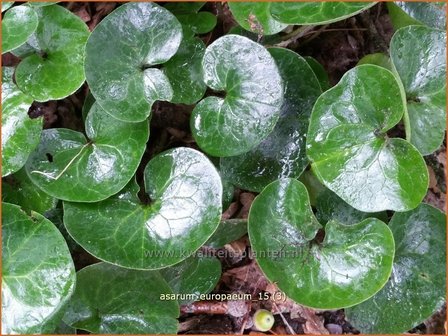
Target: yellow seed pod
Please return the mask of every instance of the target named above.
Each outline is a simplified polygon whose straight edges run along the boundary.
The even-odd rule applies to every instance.
[[[253,317],[253,320],[255,328],[259,331],[267,331],[271,329],[273,327],[274,323],[274,317],[272,313],[271,312],[264,309],[260,309],[255,312],[255,313]]]

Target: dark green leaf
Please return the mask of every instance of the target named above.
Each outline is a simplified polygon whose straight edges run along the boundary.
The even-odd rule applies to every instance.
[[[389,57],[382,53],[375,53],[373,54],[369,54],[365,56],[359,61],[357,65],[370,64],[379,66],[385,68],[389,70],[392,70],[392,65]]]
[[[244,37],[236,35],[226,35],[218,39],[208,46],[203,59],[204,77],[205,83],[213,90],[219,92],[225,92],[225,98],[214,96],[207,97],[197,104],[192,114],[191,127],[194,138],[200,147],[210,155],[221,157],[238,155],[248,151],[258,145],[273,129],[278,119],[283,96],[283,84],[278,70],[274,60],[264,47]]]
[[[405,140],[397,138],[389,138],[386,132],[392,128],[400,121],[405,109],[402,92],[396,78],[389,70],[373,65],[360,65],[345,74],[337,85],[320,96],[313,109],[307,141],[307,153],[312,162],[313,170],[322,183],[354,208],[366,212],[375,212],[385,210],[405,211],[416,207],[425,196],[428,185],[428,174],[425,162],[418,151]]]
[[[392,38],[390,48],[391,60],[402,81],[406,94],[409,125],[406,129],[407,138],[424,156],[433,152],[441,145],[444,137],[446,125],[446,32],[422,26],[410,26],[398,30]]]
[[[151,160],[145,170],[144,176],[146,192],[150,199],[149,204],[144,204],[137,198],[138,186],[132,182],[118,194],[102,202],[92,204],[64,203],[64,223],[71,236],[84,248],[96,257],[114,264],[135,269],[157,269],[173,265],[185,259],[202,246],[217,228],[221,214],[222,187],[219,175],[212,163],[200,152],[187,148],[178,148],[161,153]]]
[[[199,13],[180,14],[176,14],[176,17],[182,25],[185,37],[190,37],[195,34],[205,34],[213,30],[217,24],[217,20],[216,16],[209,12],[197,12]]]
[[[56,207],[58,200],[44,192],[35,186],[29,178],[24,169],[22,169],[17,172],[3,179],[2,184],[2,201],[18,205],[28,212],[33,211],[43,214],[48,211]]]
[[[163,70],[171,85],[173,92],[171,102],[191,105],[200,100],[203,96],[206,90],[206,86],[203,80],[203,74],[201,61],[205,52],[205,46],[201,39],[190,37],[183,39],[176,54],[163,66]]]
[[[271,4],[271,13],[274,19],[287,24],[306,25],[311,25],[326,24],[346,19],[359,13],[371,7],[376,3],[372,2],[340,2],[275,2]]]
[[[316,202],[316,218],[322,223],[326,223],[332,220],[334,220],[347,225],[352,225],[360,222],[367,218],[377,218],[384,222],[389,221],[385,211],[377,213],[366,213],[355,209],[345,202],[330,190],[327,189],[318,195]]]
[[[170,101],[173,95],[173,91],[166,75],[154,66],[167,62],[177,52],[182,38],[182,29],[180,23],[169,11],[154,3],[147,2],[143,3],[127,3],[119,7],[101,21],[92,33],[87,43],[85,71],[88,84],[93,95],[98,103],[109,113],[116,118],[123,121],[136,122],[145,120],[151,114],[151,107],[156,100]]]
[[[196,13],[204,6],[205,2],[196,1],[194,2],[170,2],[166,3],[164,7],[170,11],[175,14],[185,14]]]
[[[39,142],[40,135],[42,128],[42,118],[36,119],[31,119],[28,115],[28,111],[31,106],[33,99],[18,89],[13,80],[14,68],[10,67],[2,67],[2,130],[2,176],[8,175],[17,171],[24,166],[30,153],[35,149]]]
[[[214,257],[191,257],[178,264],[164,269],[160,271],[161,274],[168,283],[175,294],[180,294],[181,299],[178,300],[179,304],[188,304],[199,300],[201,294],[206,294],[213,290],[221,276],[221,263]]]
[[[82,117],[85,123],[86,118],[95,101],[95,99],[91,93],[90,93],[86,96],[82,109]]]
[[[304,59],[292,51],[284,48],[270,48],[269,50],[279,69],[285,87],[283,103],[280,112],[280,118],[272,132],[256,147],[248,152],[238,156],[223,158],[220,165],[223,176],[237,186],[243,189],[253,191],[260,191],[268,184],[280,178],[287,177],[298,178],[309,163],[306,155],[305,138],[308,127],[309,118],[313,105],[318,97],[322,92],[318,81],[311,68]]]
[[[5,53],[14,49],[25,43],[28,39],[36,30],[38,26],[38,16],[34,9],[23,5],[12,8],[6,12],[2,20],[2,53]]]
[[[145,150],[146,143],[149,135],[148,125],[146,121],[139,123],[124,123],[110,116],[95,103],[88,114],[85,124],[87,138],[81,133],[68,129],[61,128],[44,130],[37,150],[31,154],[26,166],[27,173],[31,180],[40,188],[54,197],[63,200],[78,202],[96,202],[107,198],[121,190],[131,179],[135,173]]]
[[[277,21],[272,17],[270,12],[271,4],[270,2],[229,2],[228,5],[235,19],[241,27],[260,36],[267,35],[273,35],[285,29],[288,25]]]
[[[282,179],[268,185],[254,200],[249,216],[249,236],[257,261],[267,278],[274,283],[289,297],[298,303],[320,309],[335,309],[355,305],[369,298],[383,287],[391,273],[394,251],[394,242],[392,234],[387,225],[377,219],[367,219],[355,225],[345,225],[335,221],[328,222],[325,227],[325,237],[322,242],[317,230],[322,227],[314,217],[305,186],[295,179]]]
[[[311,205],[316,206],[317,202],[318,201],[316,201],[320,194],[324,192],[324,191],[328,189],[321,183],[313,173],[311,170],[306,170],[299,178],[298,180],[304,184],[306,188],[309,195]]]
[[[72,294],[75,284],[75,269],[67,246],[62,236],[52,223],[37,213],[32,212],[30,216],[21,210],[19,206],[2,202],[2,334],[30,334],[42,332],[42,327],[52,316],[58,312]]]
[[[230,219],[226,220],[222,220],[219,225],[217,229],[210,239],[205,243],[205,245],[216,249],[221,248],[225,245],[239,239],[247,233],[247,220],[243,219]]]
[[[33,9],[39,14],[39,24],[36,31],[32,37],[32,46],[36,51],[22,60],[17,67],[15,78],[20,89],[38,101],[44,101],[61,99],[75,92],[83,83],[85,79],[84,70],[84,47],[89,35],[88,27],[79,17],[59,5],[53,5]]]
[[[395,30],[409,25],[423,24],[434,28],[445,29],[446,23],[446,10],[444,6],[444,2],[411,2],[399,1],[394,3],[389,1],[387,5],[390,17]]]
[[[395,213],[389,224],[396,242],[396,251],[391,278],[382,290],[369,300],[346,311],[347,317],[362,333],[385,334],[393,334],[404,333],[421,323],[432,315],[443,303],[446,299],[446,257],[445,253],[446,249],[446,217],[444,213],[426,204],[421,204],[417,209],[403,213]]]
[[[331,86],[328,74],[324,68],[317,60],[310,56],[309,56],[304,57],[304,58],[312,69],[318,80],[320,84],[322,91],[324,91],[328,90]]]
[[[76,289],[63,320],[70,326],[98,334],[173,334],[177,332],[179,309],[177,302],[172,300],[166,301],[161,300],[161,295],[173,293],[166,282],[158,272],[152,271],[139,271],[126,269],[105,263],[98,263],[86,267],[77,272],[77,284]]]

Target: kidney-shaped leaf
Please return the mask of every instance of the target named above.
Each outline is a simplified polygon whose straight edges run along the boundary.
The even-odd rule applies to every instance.
[[[203,80],[203,73],[201,61],[205,52],[205,45],[199,38],[191,37],[183,39],[176,54],[167,62],[163,65],[163,72],[168,78],[172,88],[173,94],[171,101],[173,103],[179,103],[191,105],[195,103],[202,98],[206,90],[206,86]]]
[[[70,301],[63,319],[65,323],[75,328],[98,334],[176,334],[178,325],[177,318],[179,314],[179,306],[175,300],[161,301],[161,295],[172,294],[170,287],[159,273],[154,271],[139,271],[126,269],[105,263],[98,263],[86,267],[77,272],[77,283],[75,293]]]
[[[87,26],[79,17],[59,5],[53,5],[34,9],[39,17],[39,24],[32,38],[35,52],[24,58],[19,64],[15,73],[17,84],[20,89],[38,101],[44,101],[61,99],[75,92],[83,83],[85,79],[84,70],[84,49],[89,33]]]
[[[395,29],[398,29],[410,25],[423,24],[433,28],[445,29],[446,23],[446,11],[444,6],[445,2],[418,2],[398,1],[396,2],[388,2],[387,4],[388,12]]]
[[[91,91],[96,100],[106,111],[119,120],[134,122],[145,120],[150,114],[152,104],[157,100],[170,101],[173,95],[172,89],[168,79],[162,71],[154,66],[164,63],[170,59],[176,52],[181,42],[182,36],[182,29],[180,24],[173,14],[164,8],[154,3],[146,2],[144,3],[129,3],[122,5],[102,20],[92,33],[87,43],[85,68],[87,81]]]
[[[197,104],[192,113],[191,126],[193,135],[199,146],[207,153],[214,156],[231,156],[241,154],[248,151],[258,145],[273,129],[278,119],[283,97],[283,84],[277,67],[273,58],[265,48],[245,37],[236,35],[227,35],[218,39],[207,47],[203,60],[204,78],[205,82],[212,90],[225,93],[225,98],[214,96],[207,97]]]
[[[149,162],[144,172],[145,190],[150,199],[149,204],[143,204],[136,195],[139,187],[133,182],[119,194],[105,201],[92,204],[64,203],[64,222],[71,236],[84,248],[96,257],[114,264],[135,269],[157,269],[173,265],[185,259],[203,245],[216,229],[220,220],[221,212],[222,184],[218,173],[212,163],[200,152],[187,148],[177,148],[158,155]]]
[[[312,167],[317,176],[326,186],[354,208],[366,212],[373,212],[385,210],[405,211],[416,207],[425,196],[428,185],[428,174],[425,162],[416,148],[403,139],[387,137],[386,132],[398,123],[403,115],[405,108],[399,84],[394,76],[389,70],[373,65],[361,65],[347,72],[337,85],[320,96],[313,108],[307,140],[307,153],[312,162]]]
[[[272,17],[270,12],[271,2],[229,2],[228,5],[236,21],[245,29],[261,36],[266,35],[273,35],[285,29],[288,25],[277,21]]]
[[[446,32],[422,26],[408,26],[397,31],[392,38],[390,48],[391,60],[403,83],[407,99],[407,107],[409,118],[409,126],[406,130],[408,139],[424,155],[432,153],[440,146],[444,138],[446,123]]]
[[[8,175],[17,171],[24,166],[30,153],[35,149],[38,144],[42,128],[42,118],[36,119],[31,119],[28,114],[28,110],[33,102],[33,99],[19,90],[13,81],[14,68],[10,67],[2,67],[2,95],[1,99],[2,105],[2,126],[1,131],[2,137],[2,176]]]
[[[219,225],[217,229],[211,237],[205,244],[210,247],[217,249],[221,248],[225,245],[234,241],[238,239],[247,234],[247,219],[229,219],[227,220],[222,220]]]
[[[135,173],[145,150],[146,143],[149,135],[148,125],[146,121],[139,123],[126,123],[118,120],[105,113],[98,104],[94,103],[87,117],[85,124],[87,138],[81,133],[68,129],[48,129],[43,131],[41,141],[35,152],[31,154],[25,167],[30,178],[37,186],[52,196],[63,200],[79,202],[96,202],[107,198],[121,190],[131,179]]]
[[[37,28],[39,19],[37,14],[34,9],[24,5],[14,7],[6,12],[2,20],[2,53],[5,53],[14,49],[25,43]]]
[[[394,253],[394,242],[392,234],[387,225],[377,219],[367,219],[355,225],[345,225],[335,221],[331,221],[325,225],[325,236],[322,242],[320,226],[313,214],[305,186],[295,179],[282,179],[268,185],[253,202],[249,217],[249,236],[257,261],[265,275],[292,299],[301,304],[320,309],[335,309],[355,305],[369,298],[381,289],[387,281],[391,272]]]
[[[222,158],[220,165],[222,174],[230,181],[245,190],[260,191],[268,184],[280,178],[287,177],[298,178],[308,164],[308,160],[306,156],[305,139],[311,112],[314,103],[321,93],[320,85],[313,71],[304,59],[292,51],[282,48],[270,48],[269,51],[276,62],[283,80],[285,89],[283,102],[280,112],[280,118],[272,132],[256,147],[248,152],[238,156]]]
[[[197,257],[193,256],[173,266],[160,270],[160,272],[171,288],[173,292],[179,296],[178,302],[181,304],[188,304],[200,299],[200,295],[209,293],[217,284],[221,276],[221,265],[218,259],[214,257]]]
[[[271,4],[271,13],[274,19],[287,24],[308,25],[326,24],[346,19],[359,13],[373,6],[376,3],[368,2],[332,2],[275,2]]]
[[[69,298],[74,290],[75,280],[75,271],[71,256],[63,237],[54,225],[38,213],[32,212],[30,216],[21,210],[19,206],[2,202],[2,334],[27,334],[42,333],[41,328],[53,315],[57,313]]]
[[[446,217],[444,213],[426,204],[422,204],[414,210],[403,213],[395,213],[389,224],[396,242],[396,249],[392,275],[384,288],[369,300],[346,311],[348,320],[363,333],[384,334],[394,334],[403,333],[413,328],[431,316],[445,302],[446,274],[446,223]]]

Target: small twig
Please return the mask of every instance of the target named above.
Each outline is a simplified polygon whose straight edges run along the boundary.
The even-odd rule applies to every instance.
[[[201,314],[224,315],[230,315],[236,317],[241,317],[247,315],[248,309],[246,302],[242,301],[197,301],[190,304],[185,305],[181,305],[180,310],[182,314]]]
[[[275,45],[275,46],[280,47],[285,47],[292,43],[293,43],[311,31],[316,26],[299,26],[299,27],[283,37],[283,41],[276,44]]]
[[[275,302],[272,302],[273,305],[279,313],[279,314],[283,321],[286,326],[293,335],[296,334],[294,330],[289,324],[286,319],[283,315],[278,307]]]

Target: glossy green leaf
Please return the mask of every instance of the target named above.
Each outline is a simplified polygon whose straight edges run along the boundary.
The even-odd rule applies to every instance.
[[[392,275],[385,287],[371,299],[346,311],[347,317],[352,324],[363,333],[384,334],[396,334],[406,332],[424,321],[440,308],[446,299],[446,257],[445,253],[446,249],[446,217],[444,213],[426,204],[421,204],[417,209],[403,213],[395,213],[389,224],[396,242],[396,249]]]
[[[178,264],[161,270],[160,273],[168,283],[174,293],[180,295],[179,304],[188,304],[199,300],[201,294],[206,294],[213,290],[221,276],[221,265],[218,259],[214,257],[191,257]]]
[[[222,220],[219,225],[217,229],[209,240],[204,245],[217,249],[221,248],[225,245],[239,239],[244,236],[247,232],[247,220],[243,219],[230,219],[226,220]]]
[[[110,116],[95,102],[88,115],[85,124],[87,138],[81,133],[68,129],[60,128],[43,130],[41,141],[35,152],[31,154],[25,167],[30,178],[37,186],[53,197],[63,200],[78,202],[96,202],[107,198],[121,190],[131,179],[135,173],[145,150],[149,134],[148,125],[146,121],[139,123],[124,123]]]
[[[234,196],[235,189],[234,185],[230,181],[225,178],[223,178],[222,174],[220,174],[223,187],[223,197],[222,202],[224,211],[229,207],[233,200]]]
[[[275,2],[271,4],[271,15],[277,20],[283,23],[301,25],[311,25],[326,24],[346,19],[359,13],[371,7],[376,3],[372,2],[340,2]]]
[[[407,138],[424,156],[433,152],[441,145],[444,138],[446,123],[446,32],[422,26],[410,26],[398,30],[392,38],[390,48],[391,60],[403,84],[406,94],[409,125],[406,129]]]
[[[399,84],[396,78],[389,70],[373,65],[361,65],[347,72],[337,85],[320,96],[313,108],[307,140],[307,154],[312,162],[312,169],[322,183],[354,208],[366,212],[375,212],[385,210],[405,211],[416,207],[425,196],[428,185],[428,174],[425,162],[418,151],[413,146],[403,139],[387,137],[387,132],[399,122],[403,115],[405,108]]]
[[[19,206],[6,203],[2,203],[2,334],[27,334],[40,333],[43,324],[56,314],[70,297],[74,289],[75,283],[75,269],[67,246],[62,236],[53,224],[38,213],[32,212],[30,216],[21,210]]]
[[[82,109],[82,117],[84,121],[84,123],[90,110],[95,102],[95,99],[91,93],[90,93],[86,96]]]
[[[191,127],[194,138],[202,150],[213,156],[232,156],[244,153],[258,145],[273,129],[278,119],[283,97],[283,84],[278,70],[274,60],[264,47],[244,37],[236,35],[226,35],[218,39],[208,46],[202,61],[204,72],[204,79],[207,86],[218,93],[224,91],[226,97],[209,96],[198,103],[192,113],[191,122]]]
[[[144,121],[150,114],[153,103],[158,100],[170,101],[173,96],[173,91],[166,75],[154,66],[167,62],[178,50],[182,37],[182,29],[180,23],[169,11],[154,3],[146,2],[144,3],[127,3],[119,7],[101,21],[92,33],[87,43],[85,69],[87,81],[91,91],[97,102],[109,113],[117,119],[130,122]]]
[[[10,67],[2,67],[2,95],[1,99],[2,107],[2,176],[8,175],[17,171],[24,166],[30,153],[35,149],[39,142],[40,135],[42,128],[42,118],[36,119],[31,119],[28,115],[28,111],[31,106],[33,99],[18,89],[13,80],[14,68]]]
[[[238,156],[222,158],[220,166],[222,174],[235,185],[246,190],[259,192],[268,184],[280,178],[291,177],[298,178],[309,163],[306,155],[305,138],[308,127],[309,118],[313,106],[316,100],[322,92],[318,81],[309,65],[302,57],[290,50],[282,48],[268,48],[278,67],[285,87],[283,103],[280,112],[280,118],[272,132],[256,147],[248,152]]]
[[[331,86],[328,74],[324,68],[317,60],[310,56],[309,56],[304,57],[304,58],[313,71],[317,78],[320,84],[322,91],[324,91],[328,90]]]
[[[389,70],[392,70],[392,65],[389,57],[382,53],[375,53],[373,54],[369,54],[360,59],[360,60],[357,65],[370,64],[379,66],[385,68]]]
[[[173,91],[171,102],[191,105],[197,102],[203,97],[207,87],[203,81],[203,73],[201,61],[205,52],[205,46],[201,39],[190,37],[183,39],[176,54],[167,62],[163,65],[163,71],[170,83]]]
[[[84,47],[90,32],[85,23],[77,16],[59,5],[52,5],[34,9],[39,17],[39,24],[35,33],[31,38],[34,53],[24,58],[17,67],[15,78],[20,89],[38,101],[59,100],[75,92],[83,83],[85,79],[84,70]]]
[[[314,216],[305,186],[295,179],[282,179],[268,185],[254,200],[249,216],[249,236],[258,264],[268,279],[273,282],[290,298],[303,305],[320,309],[335,309],[355,305],[369,298],[382,288],[390,276],[394,254],[394,242],[392,234],[387,225],[377,219],[367,219],[355,225],[346,225],[332,220],[325,225],[325,237],[321,242],[318,231],[321,227]]]
[[[328,189],[327,189],[319,194],[316,200],[316,218],[322,223],[326,223],[333,220],[349,225],[357,224],[367,218],[377,218],[385,222],[389,221],[385,211],[376,213],[370,213],[362,212],[353,208],[345,202],[334,193]]]
[[[203,12],[184,14],[176,14],[176,17],[183,26],[184,37],[189,37],[195,34],[205,34],[213,30],[217,23],[217,17],[213,14],[209,12]]]
[[[313,173],[311,170],[306,170],[299,178],[298,180],[304,184],[307,190],[310,200],[310,202],[312,206],[316,206],[317,202],[317,199],[320,195],[322,193],[327,190],[328,190],[317,178]]]
[[[445,29],[446,23],[446,11],[444,6],[444,2],[411,2],[400,1],[396,2],[388,2],[387,5],[388,10],[391,21],[395,29],[398,29],[409,25],[422,24],[434,28]]]
[[[185,259],[202,246],[217,228],[221,214],[222,187],[219,175],[212,163],[200,152],[187,148],[178,148],[161,153],[152,159],[146,167],[144,174],[145,188],[150,200],[149,204],[144,204],[137,198],[138,186],[133,182],[118,194],[102,202],[92,204],[64,203],[64,223],[71,236],[90,253],[98,258],[120,266],[138,269],[157,269],[173,265]]]
[[[36,30],[38,26],[38,16],[34,9],[23,5],[14,7],[7,11],[2,19],[2,53],[5,53],[14,49],[25,43],[28,39]]]
[[[179,314],[179,307],[176,301],[161,301],[161,294],[173,294],[166,282],[158,272],[129,270],[105,263],[98,263],[86,267],[77,272],[77,284],[76,289],[67,309],[64,320],[67,324],[75,328],[99,334],[176,334],[178,323],[176,319]]]
[[[167,2],[164,6],[164,7],[174,14],[185,14],[196,13],[204,6],[206,2],[197,1],[193,2],[180,2],[175,1],[171,2]]]
[[[228,4],[233,16],[240,26],[249,31],[261,36],[266,35],[273,35],[285,29],[288,25],[275,20],[271,15],[270,10],[272,2],[229,2]]]
[[[14,1],[3,1],[5,2],[0,2],[1,8],[1,12],[3,12],[9,9],[14,3]]]
[[[56,207],[58,200],[36,187],[29,178],[24,169],[20,169],[18,172],[3,179],[2,184],[2,201],[18,205],[28,212],[33,211],[43,214],[48,211]]]

